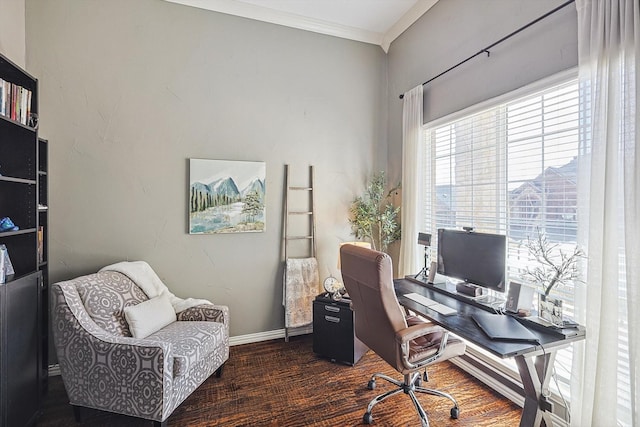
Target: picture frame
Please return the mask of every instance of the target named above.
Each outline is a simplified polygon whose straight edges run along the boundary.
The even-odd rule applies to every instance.
[[[266,218],[265,198],[266,166],[265,162],[253,161],[211,160],[207,159],[190,159],[188,207],[189,219],[189,234],[212,234],[254,232],[265,232]]]

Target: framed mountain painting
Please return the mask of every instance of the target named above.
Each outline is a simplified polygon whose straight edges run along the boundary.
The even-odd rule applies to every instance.
[[[266,164],[261,162],[196,159],[190,159],[189,184],[189,234],[208,234],[250,232],[263,232],[265,228],[265,192]]]

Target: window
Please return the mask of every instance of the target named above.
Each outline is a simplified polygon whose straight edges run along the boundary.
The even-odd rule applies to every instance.
[[[521,271],[532,263],[525,245],[529,237],[535,237],[538,230],[544,232],[549,240],[561,247],[574,248],[577,238],[577,163],[579,132],[579,88],[575,75],[553,83],[544,82],[534,90],[512,94],[488,107],[456,115],[425,126],[424,131],[425,144],[423,164],[424,221],[420,226],[425,229],[474,227],[475,231],[506,234],[508,243],[507,275],[509,280],[521,281]],[[568,395],[571,366],[571,348],[558,353],[556,360],[557,386],[564,396]],[[573,287],[559,288],[568,316],[573,313]]]

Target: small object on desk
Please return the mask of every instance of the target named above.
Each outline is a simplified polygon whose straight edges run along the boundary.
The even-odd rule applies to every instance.
[[[564,319],[563,322],[563,328],[576,328],[580,325],[577,322],[571,319]]]
[[[424,247],[424,265],[418,274],[415,275],[415,278],[421,278],[427,281],[430,274],[428,267],[429,252],[429,248],[431,244],[431,234],[418,232],[418,244],[423,245]]]
[[[427,281],[428,284],[433,284],[437,283],[436,281],[437,267],[437,263],[433,260],[430,267],[428,276]],[[443,280],[439,280],[440,283]]]
[[[457,310],[456,310],[438,302],[416,293],[410,293],[403,295],[406,297],[421,304],[430,309],[435,311],[440,314],[447,316],[450,315],[457,314]]]
[[[331,298],[334,300],[340,300],[342,297],[341,289],[345,289],[342,283],[338,281],[338,279],[331,275],[325,279],[323,283],[324,288],[327,292],[331,294]]]
[[[562,328],[553,325],[549,322],[547,322],[536,315],[522,318],[523,322],[525,322],[527,326],[538,330],[542,332],[552,334],[562,339],[570,338],[584,333],[584,327],[569,320],[566,326]]]
[[[505,306],[506,311],[513,313],[519,314],[520,310],[530,308],[532,304],[534,294],[534,290],[532,287],[524,285],[514,281],[510,281]]]
[[[514,318],[510,316],[498,314],[476,312],[470,316],[476,322],[482,331],[493,340],[517,341],[534,342],[540,341],[532,332]]]
[[[429,298],[419,294],[415,293],[409,293],[402,295],[405,297],[411,299],[424,305],[428,307],[439,303]]]
[[[473,297],[483,296],[482,289],[483,288],[468,283],[462,282],[456,283],[456,289],[457,293]]]

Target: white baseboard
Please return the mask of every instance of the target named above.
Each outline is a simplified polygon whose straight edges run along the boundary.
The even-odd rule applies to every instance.
[[[275,330],[243,335],[230,337],[230,346],[242,345],[276,339],[284,339],[285,335],[285,329]],[[312,324],[304,327],[293,329],[289,332],[289,336],[295,336],[308,334],[313,332]],[[60,375],[60,368],[58,364],[49,365],[48,370],[48,376],[55,376]]]
[[[279,329],[275,330],[230,337],[230,346],[246,344],[276,339],[285,338],[285,329]],[[295,336],[308,334],[313,332],[312,324],[307,326],[289,330],[289,336]]]

